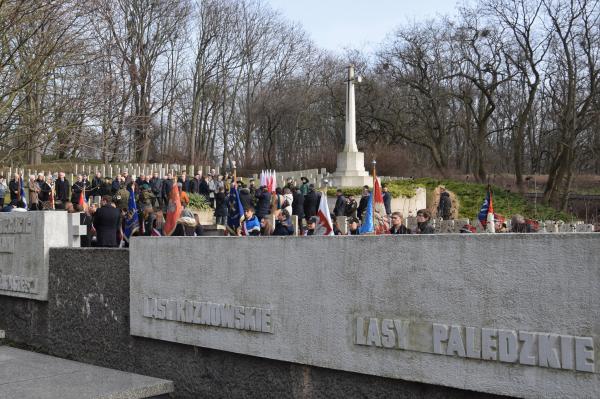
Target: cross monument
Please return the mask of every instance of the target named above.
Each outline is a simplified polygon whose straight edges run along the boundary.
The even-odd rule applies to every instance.
[[[358,151],[356,140],[355,90],[355,84],[361,82],[361,78],[355,75],[354,66],[350,65],[348,68],[348,73],[346,93],[346,112],[345,135],[345,145],[343,151],[338,154],[336,172],[333,174],[331,184],[336,187],[348,187],[368,185],[372,184],[372,179],[369,175],[364,166],[364,153]]]

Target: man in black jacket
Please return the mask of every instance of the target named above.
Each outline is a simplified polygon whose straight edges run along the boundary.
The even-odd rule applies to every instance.
[[[200,173],[196,173],[196,174],[190,183],[190,193],[197,194],[199,193],[200,187],[201,177]]]
[[[344,216],[345,214],[346,199],[343,194],[343,191],[339,188],[336,192],[336,201],[335,206],[333,212],[335,216]]]
[[[118,244],[117,236],[121,223],[121,216],[120,211],[111,205],[111,196],[104,196],[101,203],[102,205],[95,213],[93,219],[93,225],[96,231],[97,237],[97,246],[102,247],[118,247],[119,243]]]
[[[74,204],[78,204],[80,200],[81,193],[83,192],[84,194],[84,198],[85,200],[85,195],[86,183],[83,179],[83,175],[78,175],[77,177],[77,181],[75,182],[71,188],[71,202]]]
[[[173,176],[169,173],[166,178],[162,183],[162,189],[163,207],[167,204],[169,203],[170,194],[174,184]]]
[[[391,202],[392,198],[388,188],[386,184],[382,185],[382,192],[383,190],[382,197],[384,202],[384,206],[386,211],[386,215],[391,215]]]
[[[412,234],[411,230],[404,225],[403,222],[402,214],[399,212],[393,212],[391,218],[391,227],[389,231],[389,234]]]
[[[363,214],[366,210],[367,208],[370,195],[369,187],[365,185],[363,188],[363,193],[359,203],[359,205],[357,209],[357,216],[362,222],[363,218]]]
[[[89,193],[91,197],[100,197],[102,196],[101,192],[104,181],[103,181],[101,172],[96,172],[96,174],[91,181]]]
[[[14,201],[20,200],[20,180],[21,178],[18,173],[15,173],[13,179],[11,179],[8,185],[10,193],[10,198],[11,202]]]
[[[257,199],[257,205],[258,203],[257,212],[257,216],[259,220],[270,213],[271,209],[271,193],[269,193],[266,186],[262,186],[256,191],[255,195]],[[252,194],[251,190],[249,194]]]
[[[163,199],[162,195],[163,181],[159,176],[158,172],[154,172],[151,180],[150,181],[150,185],[152,192],[154,195],[153,203],[153,207],[157,208],[158,207],[162,209],[163,205]]]
[[[311,217],[316,215],[318,210],[320,200],[319,195],[315,192],[315,188],[313,184],[309,184],[309,190],[307,194],[304,199],[304,211],[307,222]]]
[[[65,203],[69,201],[69,181],[65,177],[64,172],[60,172],[58,178],[55,183],[55,209],[65,209]]]
[[[298,216],[298,223],[300,223],[304,217],[304,196],[298,187],[293,187],[292,191],[293,193],[292,214]]]
[[[205,178],[201,175],[199,184],[198,193],[203,196],[204,196],[207,202],[210,202],[210,192],[208,184]]]

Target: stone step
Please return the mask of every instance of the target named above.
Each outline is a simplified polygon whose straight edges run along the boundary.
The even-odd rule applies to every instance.
[[[94,399],[109,398],[114,399],[121,398],[125,399],[160,398],[174,391],[174,386],[172,381],[155,378],[86,364],[5,346],[0,346],[0,398],[73,399]]]

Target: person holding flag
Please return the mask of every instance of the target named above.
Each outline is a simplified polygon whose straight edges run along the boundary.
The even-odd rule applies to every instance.
[[[376,161],[373,159],[373,189],[369,197],[362,225],[359,230],[359,234],[389,234],[389,225],[382,193],[382,189],[376,174]]]
[[[19,183],[19,196],[20,202],[21,200],[24,205],[23,208],[26,209],[28,208],[28,205],[25,193],[23,177],[21,175]]]
[[[125,216],[123,231],[124,241],[129,244],[130,239],[140,228],[139,216],[136,202],[135,201],[134,187],[135,183],[132,183],[128,188],[129,193],[128,208],[127,214]],[[82,200],[85,204],[83,191],[82,193],[80,203]]]
[[[171,236],[174,232],[177,226],[177,222],[181,216],[182,211],[183,207],[182,207],[178,185],[173,185],[169,195],[169,200],[168,204],[167,209],[166,221],[163,228],[163,232],[165,236]]]
[[[228,197],[228,206],[227,229],[228,234],[232,236],[237,236],[240,231],[241,224],[244,213],[244,208],[240,199],[237,184],[237,177],[236,173],[235,162],[233,164],[234,173],[233,176],[233,180],[230,187],[230,191]]]
[[[81,207],[81,211],[86,212],[88,209],[88,204],[86,201],[84,190],[83,189],[80,193],[78,201],[79,206]]]
[[[485,199],[478,215],[478,218],[481,224],[486,230],[486,232],[495,233],[495,226],[493,204],[493,196],[490,184],[488,185]]]
[[[322,191],[320,196],[320,200],[316,218],[318,218],[314,232],[314,235],[328,235],[332,236],[335,235],[327,200],[327,195],[326,191]]]

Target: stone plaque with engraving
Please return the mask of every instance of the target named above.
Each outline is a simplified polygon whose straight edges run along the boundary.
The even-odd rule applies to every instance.
[[[14,296],[39,300],[47,300],[48,290],[48,283],[49,247],[69,247],[69,239],[71,232],[69,225],[70,221],[67,212],[56,212],[22,212],[0,213],[0,295]]]
[[[130,249],[131,331],[134,335],[284,361],[497,394],[529,398],[596,397],[600,389],[599,359],[600,325],[600,234],[467,234],[336,237],[212,237],[134,238]]]

